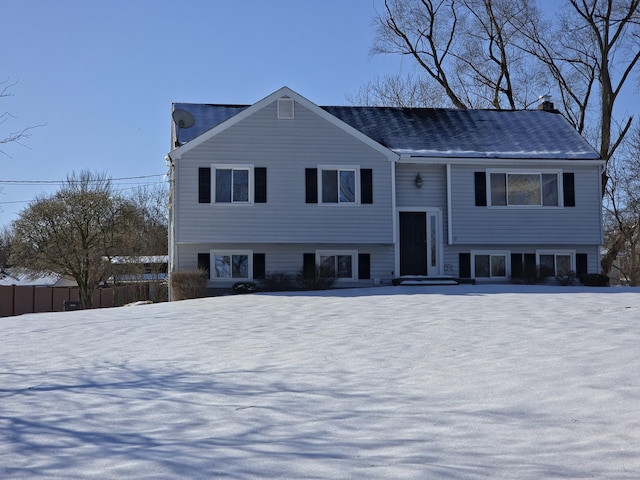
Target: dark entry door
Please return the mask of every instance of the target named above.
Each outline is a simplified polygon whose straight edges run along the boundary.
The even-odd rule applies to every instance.
[[[400,275],[416,275],[427,276],[427,245],[426,212],[400,212],[399,221],[400,245]]]

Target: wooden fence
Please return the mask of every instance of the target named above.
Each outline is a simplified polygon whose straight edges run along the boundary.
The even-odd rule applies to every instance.
[[[0,286],[0,317],[19,315],[27,313],[56,312],[65,311],[65,302],[79,302],[78,287],[14,286]],[[153,288],[147,283],[96,289],[92,299],[93,308],[102,308],[120,306],[136,301],[148,300]]]

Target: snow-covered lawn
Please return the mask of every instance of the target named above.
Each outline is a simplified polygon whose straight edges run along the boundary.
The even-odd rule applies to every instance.
[[[395,287],[310,293],[235,296],[81,312],[30,315],[0,319],[0,478],[181,478],[402,479],[463,479],[472,478],[535,479],[564,478],[633,479],[640,478],[640,289],[469,285],[448,287]]]

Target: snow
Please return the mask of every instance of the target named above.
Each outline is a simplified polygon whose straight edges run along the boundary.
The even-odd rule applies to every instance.
[[[391,149],[396,153],[401,156],[409,162],[421,157],[472,158],[524,159],[580,159],[589,158],[594,152],[586,150],[567,151],[553,150],[522,150],[518,151],[500,150],[498,144],[494,145],[495,150],[479,151],[447,149],[438,150],[428,149]]]
[[[0,478],[258,478],[325,479],[346,478],[443,479],[638,478],[640,466],[640,289],[495,285],[407,286],[305,293],[254,294],[100,310],[25,315],[0,319],[2,370],[0,374]]]

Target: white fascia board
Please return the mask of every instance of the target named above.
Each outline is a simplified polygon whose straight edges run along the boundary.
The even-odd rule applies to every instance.
[[[397,161],[398,164],[450,165],[513,165],[534,166],[538,167],[542,164],[547,165],[563,165],[592,166],[604,166],[606,162],[602,159],[575,159],[567,158],[563,159],[538,157],[540,158],[503,158],[481,157],[429,157],[407,156],[401,155]]]
[[[381,153],[393,162],[400,158],[398,154],[378,143],[358,130],[352,127],[292,90],[285,86],[247,108],[229,119],[214,127],[187,143],[173,150],[169,153],[169,157],[174,160],[178,159],[185,153],[207,141],[222,132],[252,115],[266,106],[276,101],[280,98],[285,97],[291,98],[320,117],[331,123],[367,145]]]

